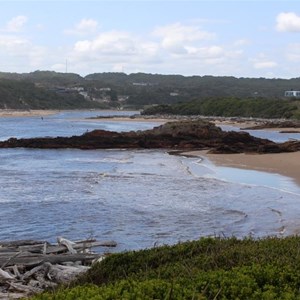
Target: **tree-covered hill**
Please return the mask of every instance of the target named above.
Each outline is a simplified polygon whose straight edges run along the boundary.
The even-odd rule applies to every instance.
[[[77,93],[58,93],[54,91],[48,90],[42,87],[38,87],[33,83],[29,81],[21,80],[16,80],[0,79],[0,108],[3,109],[68,109],[85,108],[102,107],[98,104],[90,101],[85,100],[83,96],[82,96]]]
[[[286,79],[244,78],[238,78],[227,76],[193,76],[171,75],[136,73],[128,75],[124,73],[100,73],[90,74],[84,77],[73,73],[59,73],[51,71],[35,71],[35,72],[19,74],[17,73],[0,73],[0,81],[5,79],[9,80],[30,82],[37,87],[45,88],[46,90],[69,89],[73,89],[80,88],[86,95],[86,99],[90,98],[95,100],[93,104],[96,106],[101,102],[115,107],[119,100],[118,106],[128,106],[141,108],[146,105],[159,104],[173,104],[189,102],[196,99],[201,100],[209,98],[227,98],[256,99],[262,98],[267,99],[284,99],[284,92],[287,90],[300,90],[300,78]],[[9,101],[5,101],[7,107],[15,107],[15,100],[12,100],[12,106]],[[49,108],[54,106],[46,99],[44,105]]]

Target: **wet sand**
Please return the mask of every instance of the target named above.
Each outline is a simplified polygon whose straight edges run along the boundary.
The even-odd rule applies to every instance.
[[[279,174],[285,176],[292,178],[300,187],[300,152],[285,153],[271,154],[208,154],[207,151],[190,151],[185,154],[196,156],[206,157],[210,160],[217,165],[237,168],[244,169],[248,169]]]

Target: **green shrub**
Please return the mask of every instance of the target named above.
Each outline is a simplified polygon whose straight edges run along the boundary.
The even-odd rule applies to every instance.
[[[129,252],[112,255],[100,263],[96,264],[91,270],[82,276],[68,288],[62,288],[53,293],[45,293],[32,298],[38,300],[85,299],[202,299],[300,299],[299,289],[300,285],[300,238],[295,236],[283,238],[271,237],[259,240],[248,238],[241,240],[234,238],[227,239],[211,238],[203,238],[198,241],[182,243],[172,246],[166,246],[134,252]]]

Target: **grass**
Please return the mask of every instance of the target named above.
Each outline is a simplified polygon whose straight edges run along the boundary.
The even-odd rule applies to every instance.
[[[241,240],[234,238],[223,239],[215,238],[203,238],[198,241],[187,242],[174,245],[139,251],[114,254],[95,266],[70,286],[36,296],[32,299],[40,300],[61,299],[142,299],[271,299],[300,299],[300,238],[296,236],[283,238],[271,237],[259,240],[248,238]]]

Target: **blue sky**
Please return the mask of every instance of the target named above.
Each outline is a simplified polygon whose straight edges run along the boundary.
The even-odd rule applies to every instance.
[[[21,73],[39,70],[52,70],[65,73],[67,64],[67,70],[82,75],[99,72],[119,72],[132,73],[139,72],[169,74],[230,76],[241,77],[289,78],[300,77],[300,0],[237,1],[215,0],[173,1],[169,0],[135,1],[96,1],[41,1],[0,1],[0,71]]]

